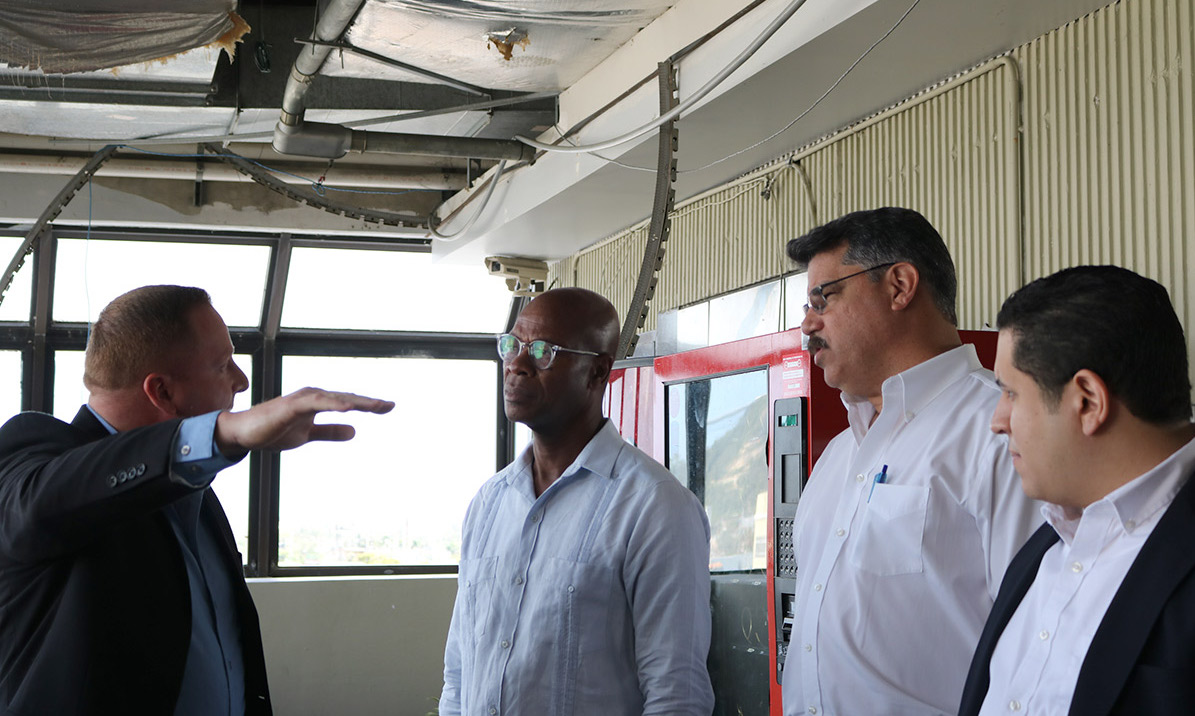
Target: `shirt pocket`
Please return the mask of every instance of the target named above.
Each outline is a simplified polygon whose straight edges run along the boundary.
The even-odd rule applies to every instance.
[[[577,562],[561,559],[553,559],[553,566],[560,579],[557,585],[560,607],[560,643],[566,659],[606,648],[609,637],[610,612],[615,571],[609,565]]]
[[[465,625],[469,626],[475,637],[481,637],[486,633],[494,591],[494,582],[497,557],[483,557],[479,558],[462,558],[459,567],[458,589],[463,590],[462,615]]]
[[[929,486],[876,484],[864,511],[858,537],[853,544],[850,557],[852,564],[859,569],[880,576],[889,576],[923,572],[922,546],[928,508]]]

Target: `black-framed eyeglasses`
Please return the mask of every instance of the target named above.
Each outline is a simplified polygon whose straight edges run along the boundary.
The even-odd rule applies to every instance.
[[[889,267],[894,265],[899,262],[889,262],[867,268],[840,278],[820,284],[809,291],[808,298],[809,302],[803,306],[805,314],[812,310],[815,314],[819,315],[823,314],[827,306],[826,298],[824,294],[825,289],[833,285],[872,271]]]
[[[541,340],[535,340],[527,342],[522,341],[512,334],[502,334],[497,337],[497,352],[505,364],[514,361],[525,347],[537,370],[546,370],[551,367],[558,352],[564,352],[583,355],[597,356],[601,353],[567,348]]]

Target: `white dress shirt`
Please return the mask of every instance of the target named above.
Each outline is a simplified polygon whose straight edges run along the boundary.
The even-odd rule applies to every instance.
[[[485,484],[470,505],[464,524],[458,590],[445,653],[445,681],[438,713],[472,716],[709,716],[715,702],[706,665],[711,632],[708,521],[699,500],[666,469],[623,439],[609,420],[562,475],[537,498],[532,487],[531,448]]]
[[[990,684],[980,714],[984,716],[1016,714],[1067,714],[1087,651],[1111,601],[1141,549],[1195,466],[1195,440],[1149,471],[1088,506],[1077,519],[1068,519],[1057,505],[1046,505],[1041,511],[1061,539],[1044,554],[1035,579],[1001,635],[990,661]]]
[[[819,460],[797,508],[794,541],[798,569],[795,619],[783,676],[784,714],[848,716],[956,713],[973,652],[1008,563],[1040,522],[1035,504],[1024,496],[1003,437],[994,435],[988,426],[1000,394],[989,371],[983,369],[972,346],[965,344],[888,379],[882,385],[883,410],[877,417],[870,401],[843,396],[850,427],[832,440]]]

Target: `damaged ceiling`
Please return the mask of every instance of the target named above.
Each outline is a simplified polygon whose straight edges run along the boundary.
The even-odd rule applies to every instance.
[[[470,262],[490,253],[558,259],[646,217],[651,212],[656,132],[594,154],[535,154],[513,139],[518,136],[555,140],[562,130],[584,144],[623,134],[657,116],[656,63],[677,56],[681,102],[725,67],[787,8],[800,7],[754,55],[679,119],[677,200],[715,186],[949,76],[1102,6],[1107,0],[807,0],[520,0],[335,0],[323,3],[263,0],[8,0],[0,12],[0,222],[29,222],[88,157],[107,144],[127,144],[95,176],[103,191],[89,218],[110,226],[152,225],[190,227],[198,208],[152,209],[128,196],[162,204],[152,188],[163,179],[195,182],[194,201],[202,205],[204,183],[242,181],[233,210],[214,219],[229,228],[427,239],[427,216],[449,217],[448,227],[477,208],[478,178],[509,154],[510,165],[476,225],[457,241],[432,244],[441,257]],[[360,207],[365,217],[313,219],[314,208],[283,214],[243,172],[265,173],[313,201]],[[287,145],[280,123],[317,131],[298,148]],[[824,101],[817,100],[860,56],[864,58]],[[770,141],[760,143],[813,105],[817,109]],[[238,165],[211,158],[214,151],[246,158]],[[78,208],[63,213],[62,222],[83,220]],[[381,215],[402,218],[387,224],[371,220]]]

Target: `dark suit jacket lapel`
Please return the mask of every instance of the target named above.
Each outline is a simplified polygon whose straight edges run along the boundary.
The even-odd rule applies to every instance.
[[[1195,479],[1189,478],[1146,541],[1109,606],[1089,648],[1078,678],[1070,712],[1076,716],[1107,713],[1114,705],[1142,651],[1155,623],[1177,585],[1195,568],[1195,551],[1189,547],[1195,537]]]
[[[72,427],[79,433],[84,443],[100,439],[110,434],[107,429],[95,416],[87,406],[83,404],[71,423]]]
[[[978,714],[988,689],[990,680],[990,660],[1000,636],[1036,577],[1040,563],[1048,550],[1059,538],[1055,530],[1047,522],[1037,530],[1020,550],[1007,569],[998,594],[983,630],[972,661],[964,689],[959,716]]]

